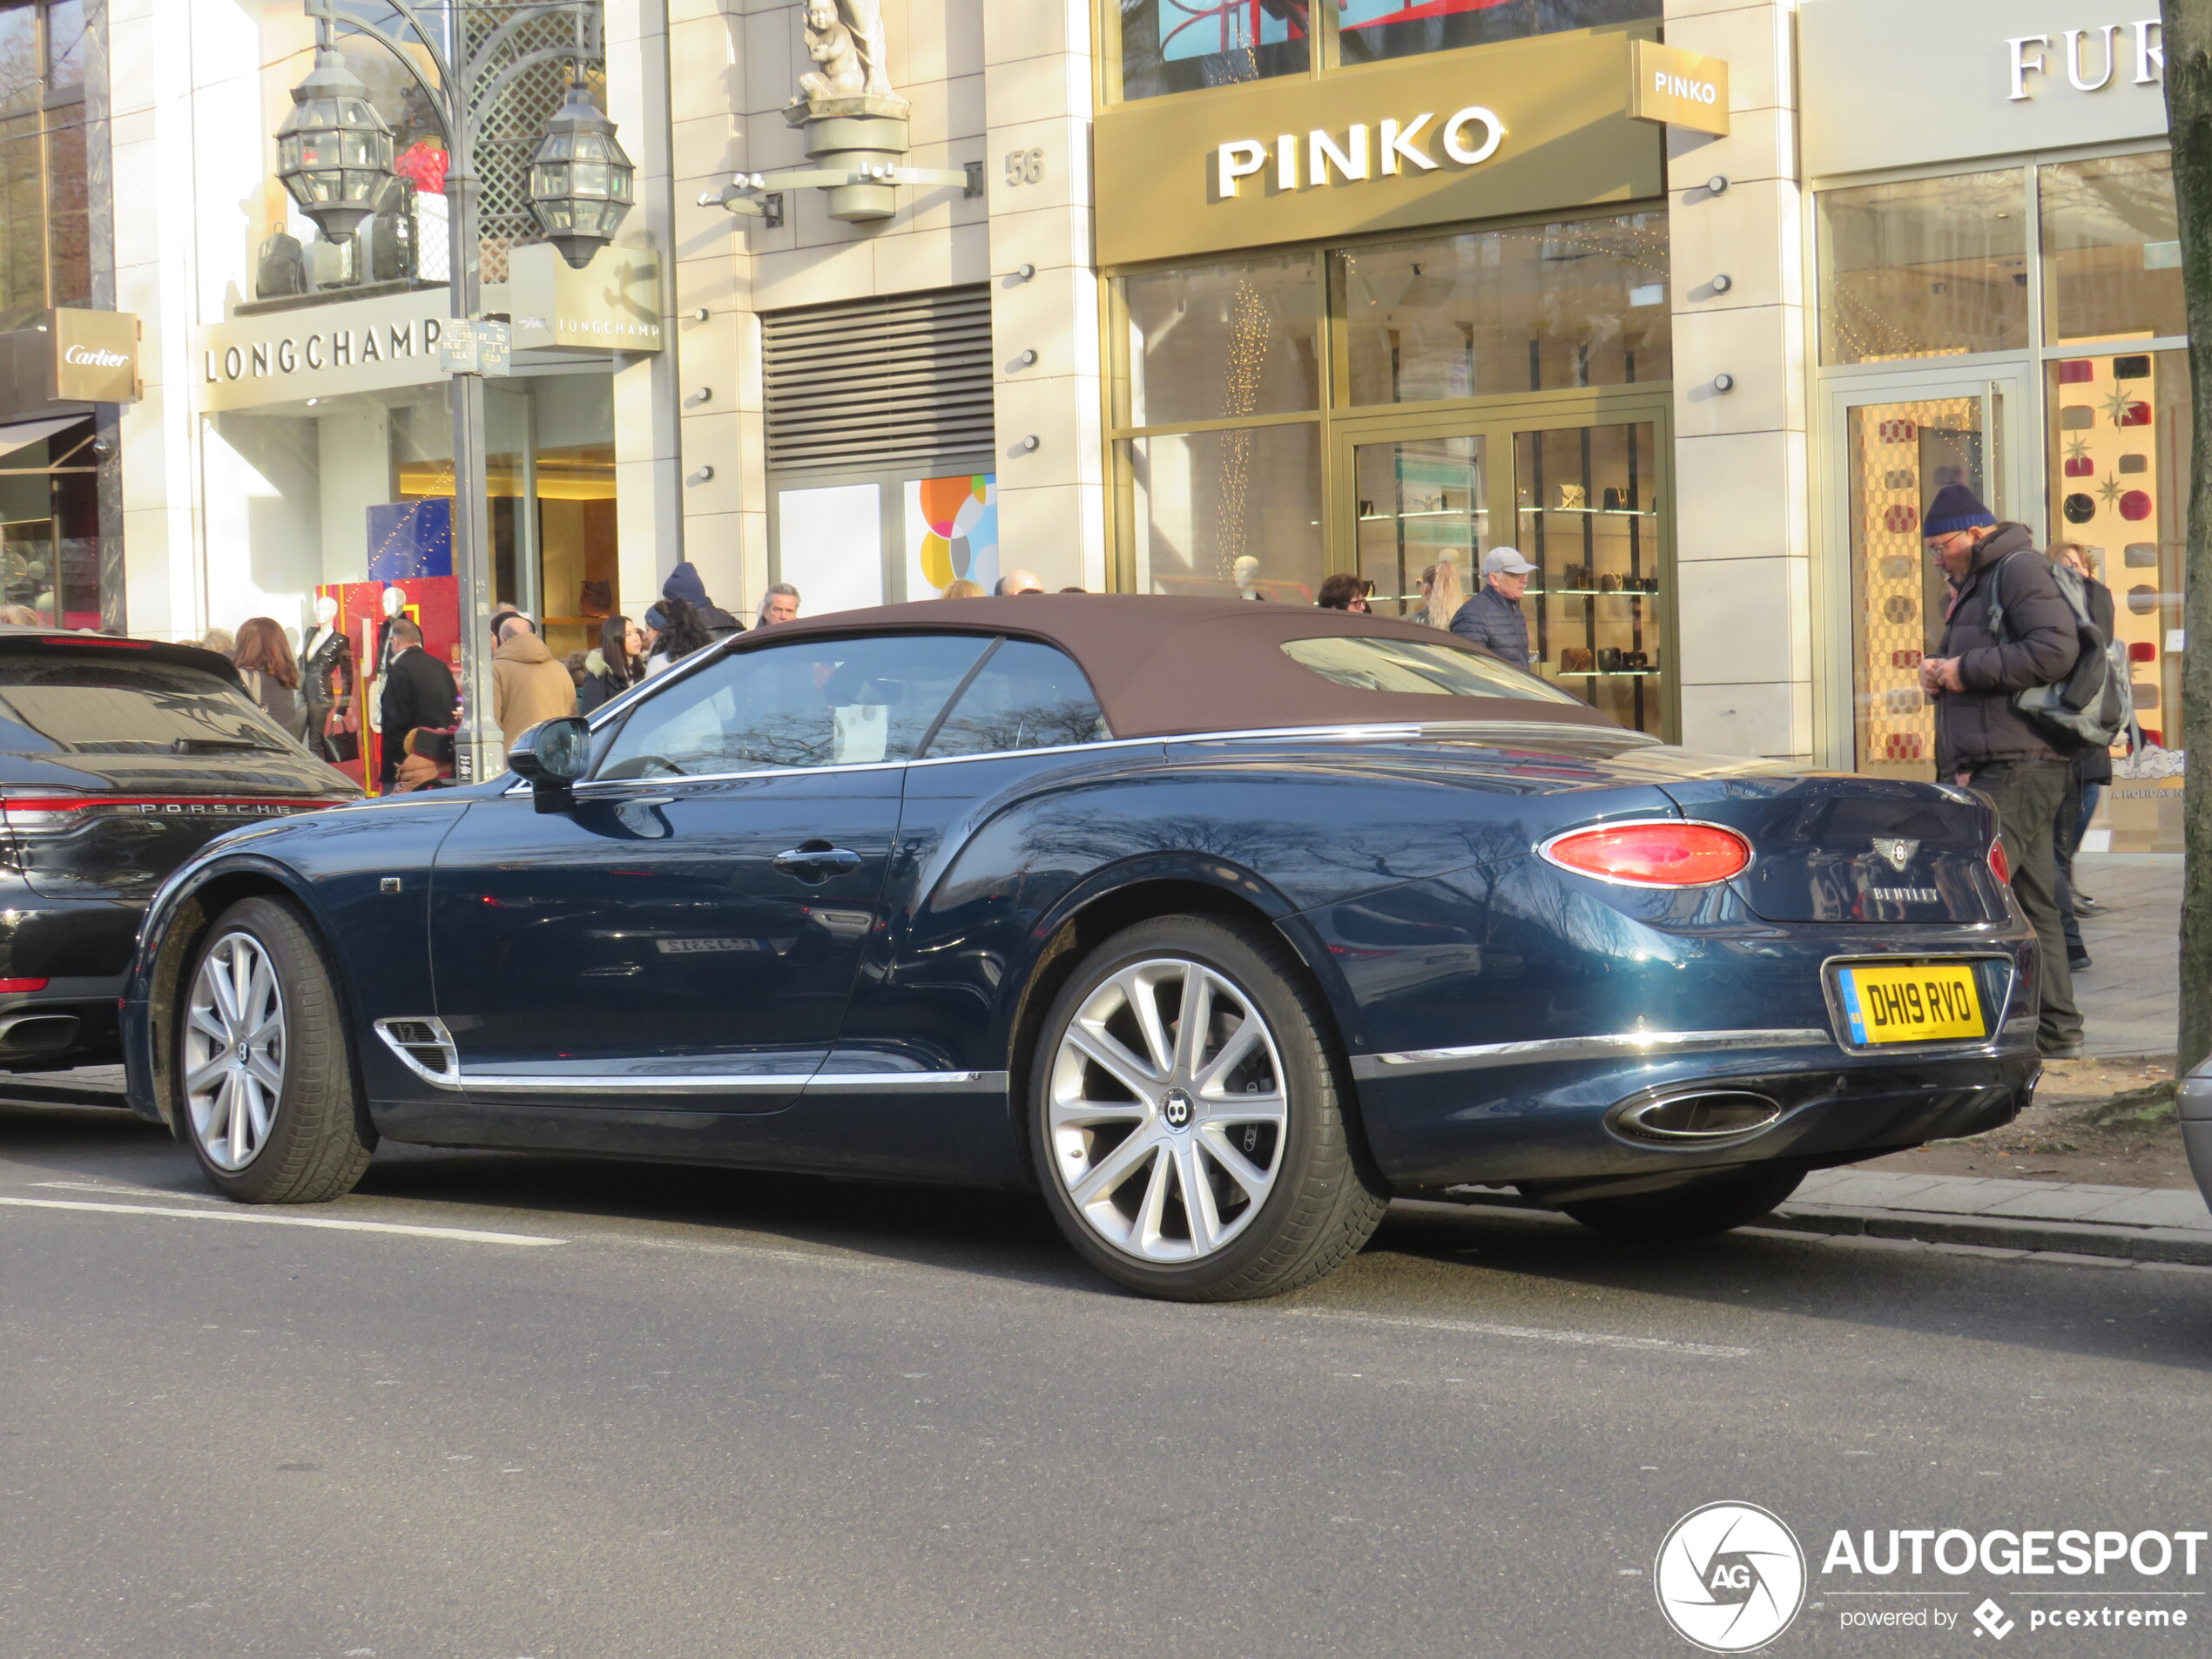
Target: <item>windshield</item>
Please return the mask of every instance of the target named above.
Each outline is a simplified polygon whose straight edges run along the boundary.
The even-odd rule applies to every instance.
[[[0,752],[168,755],[254,751],[287,752],[293,747],[241,691],[205,671],[144,658],[124,660],[114,658],[0,657]]]
[[[1279,647],[1290,658],[1336,684],[1366,691],[1575,704],[1581,700],[1539,678],[1488,656],[1441,643],[1356,636],[1332,636],[1288,641]]]

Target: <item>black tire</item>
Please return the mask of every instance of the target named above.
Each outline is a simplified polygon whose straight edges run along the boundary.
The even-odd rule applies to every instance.
[[[1031,1136],[1041,1188],[1055,1222],[1080,1256],[1116,1283],[1156,1298],[1219,1303],[1281,1294],[1331,1273],[1357,1253],[1379,1225],[1390,1196],[1352,1127],[1326,1007],[1291,953],[1265,928],[1207,918],[1167,917],[1136,924],[1103,942],[1075,969],[1045,1017],[1029,1079]],[[1224,1092],[1240,1077],[1260,1076],[1237,1094],[1164,1087],[1184,1099],[1154,1110],[1125,1089],[1141,1121],[1123,1139],[1150,1135],[1166,1174],[1148,1152],[1126,1181],[1135,1186],[1144,1171],[1170,1184],[1184,1219],[1184,1242],[1196,1251],[1197,1212],[1183,1202],[1181,1168],[1199,1169],[1208,1225],[1218,1219],[1222,1241],[1209,1252],[1182,1262],[1147,1259],[1133,1247],[1110,1243],[1070,1195],[1070,1181],[1086,1168],[1102,1172],[1123,1141],[1102,1142],[1099,1132],[1069,1129],[1068,1143],[1055,1139],[1054,1086],[1070,1025],[1094,997],[1109,995],[1117,974],[1179,961],[1210,971],[1207,1031],[1221,1018],[1259,1015],[1258,1036],[1217,1082]],[[1267,1159],[1271,1178],[1255,1204],[1209,1137],[1238,1136],[1253,1173]],[[1261,1109],[1278,1111],[1281,1128],[1263,1131],[1242,1120]],[[1179,1109],[1187,1165],[1177,1164],[1168,1130]],[[1093,1194],[1090,1214],[1124,1199],[1126,1186]],[[1210,1050],[1202,1031],[1191,1062],[1224,1055],[1229,1043]],[[1172,1044],[1182,1022],[1162,1015],[1162,1030]],[[1069,1062],[1088,1077],[1085,1061]]]
[[[1794,1168],[1756,1166],[1738,1171],[1696,1177],[1662,1190],[1559,1204],[1565,1214],[1594,1230],[1616,1238],[1649,1243],[1685,1242],[1717,1235],[1763,1217],[1787,1199],[1802,1182],[1804,1171]]]
[[[331,969],[311,928],[292,907],[274,899],[256,896],[232,905],[209,928],[180,987],[172,1056],[178,1082],[172,1106],[179,1134],[214,1188],[229,1198],[248,1204],[309,1204],[328,1202],[353,1190],[371,1161],[377,1137],[357,1092],[349,1034]],[[280,1083],[263,1134],[237,1158],[212,1152],[204,1123],[227,1120],[233,1107],[197,1111],[192,1091],[192,1010],[212,958],[240,938],[257,948],[273,968],[280,991]]]

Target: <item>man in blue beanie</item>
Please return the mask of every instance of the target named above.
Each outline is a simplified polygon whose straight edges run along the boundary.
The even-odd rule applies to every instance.
[[[1940,489],[1922,521],[1928,556],[1940,562],[1952,590],[1939,652],[1920,664],[1921,689],[1935,701],[1938,777],[1973,786],[1994,799],[2015,897],[2038,936],[2039,1044],[2047,1057],[2069,1057],[2081,1053],[2082,1018],[2074,1000],[2057,889],[2055,817],[2068,785],[2070,752],[2013,702],[2016,692],[2067,679],[2080,651],[2077,620],[2025,525],[2000,523],[1967,485],[1953,482]],[[1992,630],[1993,600],[2001,606],[2001,630]]]
[[[664,583],[662,598],[681,598],[692,607],[711,636],[718,638],[744,631],[744,625],[736,617],[712,604],[694,564],[685,560],[676,566]],[[657,617],[658,607],[646,615],[646,624],[657,632],[663,631],[663,622]]]

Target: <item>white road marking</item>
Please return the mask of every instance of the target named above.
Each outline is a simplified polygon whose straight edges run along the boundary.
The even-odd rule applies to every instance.
[[[1337,1321],[1554,1342],[1579,1345],[1685,1353],[1710,1358],[1746,1358],[1756,1351],[1743,1347],[1487,1322],[1382,1316],[1314,1309],[1284,1310],[1291,1316]]]
[[[438,1238],[466,1242],[529,1246],[559,1245],[570,1241],[559,1238],[483,1231],[267,1213],[242,1207],[227,1210],[199,1210],[157,1206],[0,1197],[0,1205],[266,1224]]]
[[[37,1189],[79,1191],[130,1197],[156,1197],[168,1200],[195,1203],[226,1204],[230,1202],[218,1195],[183,1192],[166,1190],[87,1182],[46,1181],[30,1184]]]

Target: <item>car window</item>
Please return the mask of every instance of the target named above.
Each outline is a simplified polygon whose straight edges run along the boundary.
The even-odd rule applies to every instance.
[[[1288,641],[1279,647],[1286,656],[1324,678],[1351,688],[1386,692],[1516,699],[1575,704],[1579,698],[1488,655],[1445,644],[1366,636],[1337,635]]]
[[[602,780],[718,773],[898,760],[910,758],[955,687],[989,643],[981,637],[952,635],[813,637],[732,652],[644,699],[624,720],[595,774]]]
[[[1056,649],[1025,640],[1003,640],[977,671],[946,717],[927,752],[932,757],[988,753],[1076,744],[1111,736],[1085,676],[1073,660]]]
[[[57,654],[50,659],[12,656],[0,659],[0,752],[21,753],[66,752],[87,754],[161,755],[262,751],[283,754],[298,751],[239,688],[204,671],[180,664],[126,657],[118,651],[97,661]]]

